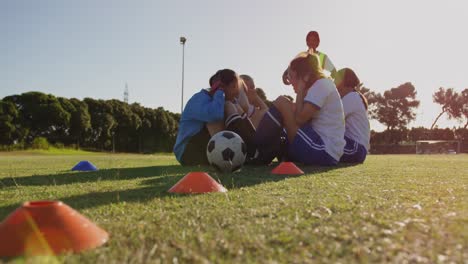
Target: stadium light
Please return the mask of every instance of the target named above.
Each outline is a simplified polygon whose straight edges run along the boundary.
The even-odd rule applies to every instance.
[[[181,115],[183,111],[184,101],[183,103],[184,99],[184,54],[185,44],[187,40],[184,36],[181,36],[180,39],[180,43],[182,46],[182,84],[181,91],[182,89],[181,96]]]

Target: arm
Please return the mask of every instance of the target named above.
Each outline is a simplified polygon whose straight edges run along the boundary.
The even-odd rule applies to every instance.
[[[240,90],[238,98],[238,103],[244,112],[248,112],[249,108],[249,101],[247,93],[247,89],[245,84],[243,80],[241,78],[239,81],[239,86]]]
[[[334,65],[328,56],[328,55],[325,54],[324,65],[324,69],[330,72],[332,78],[334,78],[337,71]]]
[[[198,97],[192,97],[187,104],[182,116],[182,118],[186,119],[197,120],[204,122],[210,123],[212,122],[223,121],[224,117],[224,113],[225,95],[223,90],[219,90],[215,92],[212,98],[207,94],[201,94],[195,95]]]
[[[255,89],[250,89],[248,90],[247,91],[247,96],[249,100],[250,104],[251,104],[256,107],[260,108],[260,110],[267,109],[268,109],[268,107],[265,103],[258,95]]]
[[[317,106],[313,104],[308,102],[304,102],[305,93],[304,89],[299,89],[299,90],[296,97],[296,106],[295,117],[297,125],[300,127],[310,120],[314,115],[314,114],[320,110]]]

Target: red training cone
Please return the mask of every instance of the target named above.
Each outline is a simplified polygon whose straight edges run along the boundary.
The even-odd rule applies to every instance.
[[[173,193],[182,193],[191,194],[197,193],[220,192],[228,192],[225,188],[206,173],[202,172],[190,172],[180,180],[171,188],[170,188],[168,192]]]
[[[27,202],[10,214],[4,221],[0,223],[0,257],[13,257],[23,255],[29,256],[46,255],[55,255],[66,252],[79,252],[100,246],[108,240],[109,234],[97,226],[85,217],[60,201],[36,201],[32,202]]]
[[[282,162],[270,172],[273,174],[290,175],[298,175],[303,174],[305,173],[292,162]]]

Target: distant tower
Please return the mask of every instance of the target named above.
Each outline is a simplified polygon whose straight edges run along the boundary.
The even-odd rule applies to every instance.
[[[128,104],[129,98],[129,93],[128,86],[127,82],[125,86],[124,97],[124,102]]]

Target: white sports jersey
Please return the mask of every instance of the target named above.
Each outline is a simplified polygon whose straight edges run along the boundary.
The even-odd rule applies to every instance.
[[[345,123],[346,125],[345,136],[357,142],[365,147],[369,152],[370,144],[370,127],[367,110],[366,109],[359,94],[356,92],[350,92],[342,98],[342,102],[344,110],[345,116]]]
[[[331,156],[339,161],[343,153],[343,150],[346,143],[344,139],[345,127],[345,123],[342,102],[339,94],[334,83],[329,78],[322,78],[324,79],[317,80],[308,91],[304,99],[304,103],[308,102],[320,108],[316,115],[311,119],[310,124],[315,131],[320,135],[325,144],[325,151]]]

